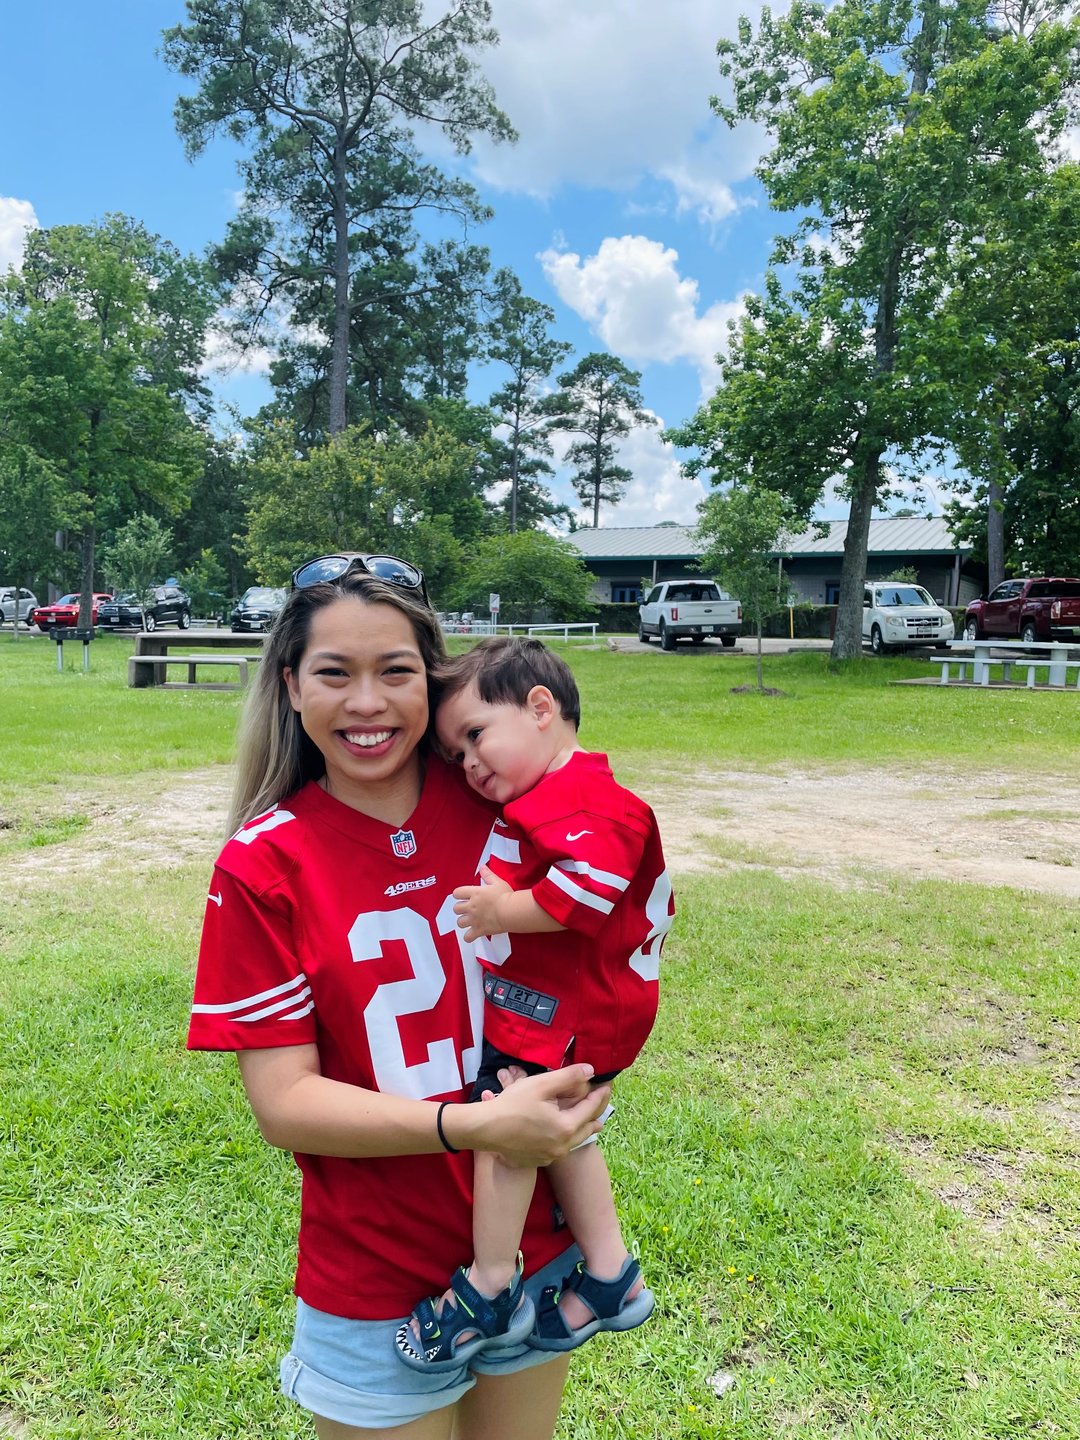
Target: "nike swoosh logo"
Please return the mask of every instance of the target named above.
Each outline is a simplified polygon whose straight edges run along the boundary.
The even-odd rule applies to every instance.
[[[572,843],[587,835],[592,834],[591,830],[586,829],[576,833],[576,834],[567,833],[566,840]]]
[[[223,902],[223,898],[220,892],[217,895],[210,891],[208,894],[208,899],[220,907]]]

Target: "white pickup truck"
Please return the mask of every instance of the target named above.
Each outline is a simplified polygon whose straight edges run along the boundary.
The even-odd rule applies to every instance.
[[[678,639],[687,638],[700,645],[711,636],[719,637],[723,646],[732,647],[741,628],[742,616],[741,604],[722,591],[713,580],[691,579],[667,580],[652,587],[639,606],[639,639],[644,643],[657,636],[664,650],[673,650]]]

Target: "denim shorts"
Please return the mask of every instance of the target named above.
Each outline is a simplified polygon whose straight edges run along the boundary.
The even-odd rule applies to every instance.
[[[398,1357],[393,1337],[408,1317],[376,1321],[351,1320],[321,1312],[298,1300],[295,1331],[291,1350],[280,1363],[281,1392],[315,1415],[358,1428],[389,1428],[405,1424],[457,1402],[475,1383],[474,1373],[508,1374],[559,1358],[555,1353],[517,1346],[475,1356],[469,1366],[429,1374],[407,1367]],[[559,1286],[581,1257],[578,1247],[572,1246],[525,1281],[525,1288],[536,1304],[545,1285]]]

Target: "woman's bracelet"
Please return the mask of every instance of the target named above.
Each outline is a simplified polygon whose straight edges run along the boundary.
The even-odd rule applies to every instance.
[[[450,1102],[440,1102],[437,1112],[436,1121],[436,1127],[439,1140],[446,1151],[451,1154],[456,1154],[460,1153],[459,1149],[451,1144],[448,1140],[444,1132],[443,1125],[443,1113]]]

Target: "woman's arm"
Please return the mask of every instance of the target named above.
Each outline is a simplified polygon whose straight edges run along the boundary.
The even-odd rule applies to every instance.
[[[237,1052],[242,1079],[262,1136],[272,1145],[285,1150],[352,1158],[436,1153],[442,1150],[436,1127],[437,1103],[379,1093],[321,1076],[317,1047],[302,1045]],[[443,1114],[443,1133],[454,1148],[497,1151],[511,1164],[536,1167],[548,1164],[600,1130],[599,1118],[608,1103],[609,1086],[590,1088],[591,1066],[575,1065],[520,1080],[487,1104],[449,1104]]]

